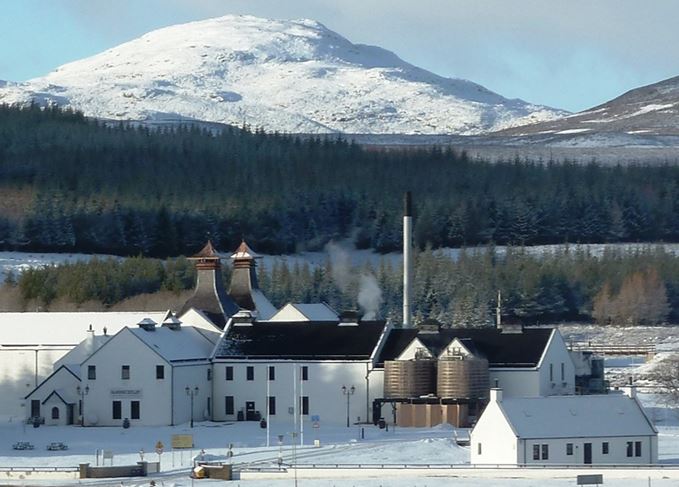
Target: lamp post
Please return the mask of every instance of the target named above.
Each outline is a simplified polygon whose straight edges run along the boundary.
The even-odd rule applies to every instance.
[[[194,424],[194,397],[198,395],[199,390],[198,386],[192,389],[190,387],[186,386],[185,390],[187,395],[190,397],[190,427],[193,428]]]
[[[355,388],[353,385],[349,388],[347,388],[344,384],[341,389],[344,396],[345,394],[347,403],[346,424],[347,425],[345,426],[350,427],[350,398],[355,392]]]
[[[80,406],[81,426],[84,426],[84,398],[89,392],[89,385],[82,389],[79,384],[76,389],[77,393],[80,398]]]

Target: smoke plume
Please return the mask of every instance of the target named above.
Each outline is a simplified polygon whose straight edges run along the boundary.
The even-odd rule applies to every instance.
[[[371,274],[361,274],[359,282],[359,286],[358,301],[359,305],[364,312],[363,319],[368,320],[373,320],[378,318],[381,304],[383,300],[382,296],[382,292],[375,277]]]

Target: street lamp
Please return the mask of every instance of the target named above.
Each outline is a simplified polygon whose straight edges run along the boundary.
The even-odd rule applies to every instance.
[[[350,398],[355,392],[355,388],[353,385],[349,388],[347,388],[344,384],[341,389],[344,396],[345,394],[346,398],[347,404],[346,423],[346,426],[349,427],[350,425]]]
[[[84,426],[84,398],[89,392],[89,385],[82,389],[79,384],[76,389],[78,396],[79,394],[80,400],[80,410],[81,422],[81,426]]]
[[[193,428],[194,424],[194,397],[198,394],[199,390],[198,386],[197,386],[193,389],[189,388],[191,387],[186,386],[185,390],[187,395],[190,397],[190,427]]]

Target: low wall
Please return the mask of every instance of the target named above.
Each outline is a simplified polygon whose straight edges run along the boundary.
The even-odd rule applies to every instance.
[[[137,465],[111,466],[101,466],[91,467],[89,463],[79,464],[79,478],[109,478],[146,476],[150,473],[155,473],[159,471],[159,466],[158,462],[137,462]]]
[[[344,479],[402,477],[414,477],[418,478],[429,477],[514,479],[565,479],[574,481],[578,475],[602,474],[605,481],[611,479],[637,479],[644,480],[679,479],[679,467],[660,467],[580,468],[525,468],[513,467],[487,468],[463,466],[446,467],[406,466],[395,468],[371,466],[344,465],[321,467],[306,467],[299,465],[295,477],[301,479]],[[240,472],[240,480],[293,479],[295,475],[295,468],[274,469],[245,469]]]
[[[46,467],[34,468],[18,468],[4,468],[0,469],[0,474],[4,480],[75,480],[79,478],[79,472],[77,468],[50,468]]]

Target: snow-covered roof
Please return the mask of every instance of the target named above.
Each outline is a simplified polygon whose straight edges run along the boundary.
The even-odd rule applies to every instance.
[[[331,307],[324,303],[288,303],[270,318],[269,321],[284,322],[315,321],[329,321],[336,322],[340,319],[338,315]]]
[[[170,362],[188,360],[200,360],[209,358],[214,348],[214,343],[207,338],[203,329],[201,332],[192,327],[184,326],[178,329],[172,329],[165,327],[157,327],[152,330],[146,330],[140,327],[128,328],[133,334],[157,353]]]
[[[276,314],[278,310],[275,308],[262,292],[258,289],[251,289],[251,296],[254,302],[256,309],[258,313],[258,318],[262,320],[268,320]]]
[[[514,397],[502,399],[499,404],[517,436],[524,439],[551,438],[635,436],[654,435],[656,431],[636,399],[625,394],[617,393],[600,395],[584,395],[523,398]]]
[[[106,343],[113,335],[95,335],[91,334],[66,354],[54,363],[54,371],[63,365],[73,371],[78,371],[76,375],[79,375],[79,364],[80,364],[93,353]]]
[[[165,316],[166,312],[134,311],[136,312],[12,312],[0,313],[0,345],[42,345],[46,346],[55,345],[64,345],[75,346],[87,337],[87,331],[91,324],[96,334],[103,334],[103,328],[107,327],[107,334],[113,335],[126,326],[135,324],[147,317],[160,323]]]

